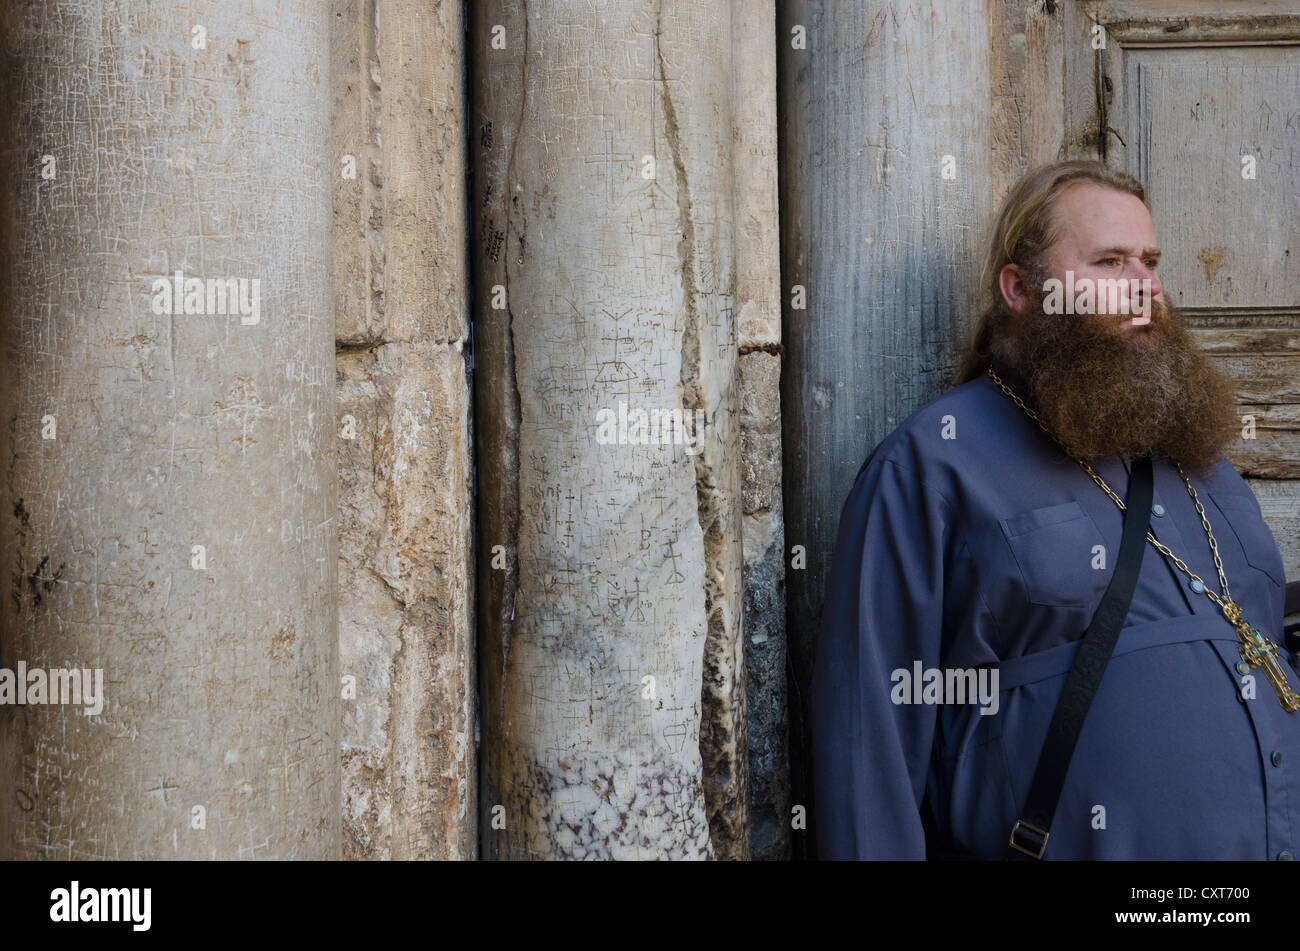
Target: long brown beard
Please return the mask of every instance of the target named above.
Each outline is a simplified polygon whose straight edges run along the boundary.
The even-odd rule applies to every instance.
[[[1192,339],[1175,308],[1152,301],[1150,324],[1125,331],[1118,326],[1124,317],[1108,315],[1051,315],[1043,313],[1042,280],[1032,283],[1037,301],[1026,332],[992,341],[992,355],[1014,367],[1026,380],[1029,404],[1069,452],[1090,462],[1112,455],[1138,456],[1150,453],[1164,455],[1205,479],[1225,445],[1234,439],[1239,426],[1234,386],[1229,378],[1215,369]],[[1154,334],[1154,339],[1137,341],[1135,334]]]

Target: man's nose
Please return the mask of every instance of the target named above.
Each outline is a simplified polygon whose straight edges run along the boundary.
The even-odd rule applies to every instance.
[[[1150,280],[1149,293],[1152,300],[1163,301],[1163,294],[1160,280],[1154,268],[1139,260],[1133,263],[1130,269],[1129,278],[1138,281],[1137,290],[1139,297],[1145,293],[1141,281]]]

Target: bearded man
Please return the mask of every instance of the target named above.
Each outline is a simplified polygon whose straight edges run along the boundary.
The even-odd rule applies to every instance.
[[[1284,572],[1280,554],[1249,487],[1221,452],[1239,427],[1232,384],[1199,351],[1160,286],[1156,236],[1140,182],[1099,163],[1071,161],[1033,170],[1011,190],[996,221],[983,282],[987,300],[951,389],[904,420],[867,458],[843,507],[813,679],[812,717],[816,839],[821,858],[1290,859],[1300,843],[1300,670],[1283,641]],[[1072,286],[1115,279],[1134,292],[1105,299],[1096,313],[1058,313],[1050,281]]]

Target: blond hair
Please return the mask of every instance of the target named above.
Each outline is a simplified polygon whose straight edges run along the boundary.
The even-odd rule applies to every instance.
[[[1145,190],[1136,178],[1094,160],[1069,160],[1031,169],[1015,184],[1004,200],[994,225],[980,280],[984,301],[981,313],[963,351],[952,385],[958,385],[982,375],[989,365],[992,340],[1004,331],[1007,314],[999,286],[1000,273],[1009,264],[1014,264],[1032,275],[1041,269],[1046,254],[1060,236],[1060,228],[1052,213],[1056,196],[1067,184],[1091,183],[1133,195],[1145,203]]]

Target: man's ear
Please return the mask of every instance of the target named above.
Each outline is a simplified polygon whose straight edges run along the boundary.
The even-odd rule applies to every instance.
[[[1023,316],[1029,311],[1031,304],[1031,299],[1027,282],[1027,275],[1018,265],[1008,263],[999,274],[999,287],[1003,301],[1008,310],[1017,315]]]

